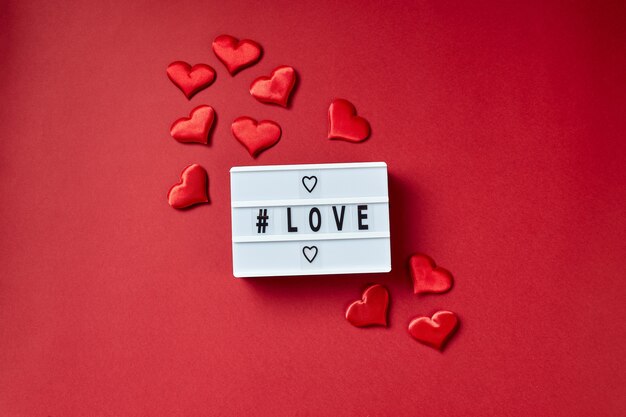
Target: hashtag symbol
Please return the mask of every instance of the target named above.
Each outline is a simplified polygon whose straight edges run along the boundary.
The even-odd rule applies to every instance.
[[[265,233],[266,231],[266,227],[269,225],[267,221],[270,218],[267,214],[267,209],[259,209],[259,213],[257,217],[257,221],[258,220],[256,224],[257,228],[257,233]]]

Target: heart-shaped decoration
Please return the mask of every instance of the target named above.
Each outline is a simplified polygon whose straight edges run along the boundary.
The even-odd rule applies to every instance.
[[[311,263],[315,260],[315,259],[318,253],[318,248],[315,246],[304,246],[302,250],[304,256],[310,264]]]
[[[346,100],[342,99],[335,99],[331,104],[329,108],[329,129],[328,138],[344,140],[355,143],[363,141],[369,137],[370,133],[370,126],[367,120],[357,115],[356,109],[353,104]]]
[[[255,157],[265,150],[271,147],[277,143],[281,136],[281,127],[276,123],[271,121],[265,120],[259,122],[249,117],[238,117],[232,124],[231,129],[234,137],[247,149],[251,156]]]
[[[262,49],[258,43],[249,39],[239,40],[229,35],[219,35],[213,42],[212,47],[215,54],[220,61],[224,64],[231,75],[234,75],[241,70],[258,62],[261,57]]]
[[[413,319],[409,325],[408,330],[412,337],[422,343],[442,351],[445,344],[453,334],[458,325],[458,319],[455,313],[448,311],[439,311],[432,316],[432,318],[426,317],[421,317]]]
[[[170,64],[167,69],[167,74],[169,78],[185,95],[190,100],[196,93],[209,86],[215,79],[215,72],[213,68],[205,64],[197,64],[192,67],[190,64],[182,61],[177,61]]]
[[[376,284],[367,288],[363,293],[362,300],[358,300],[352,303],[348,308],[346,312],[346,319],[352,324],[357,327],[361,327],[378,325],[387,326],[387,313],[389,301],[389,295],[387,290],[383,285]]]
[[[317,177],[315,176],[304,176],[302,179],[302,183],[306,190],[310,193],[311,193],[316,186],[317,182]]]
[[[453,278],[450,272],[443,268],[437,267],[434,261],[428,256],[421,254],[414,254],[409,261],[410,272],[413,282],[414,294],[433,293],[443,293],[449,291],[453,284]]]
[[[208,177],[207,173],[203,167],[197,164],[192,164],[184,169],[181,175],[180,182],[171,187],[168,193],[168,202],[173,208],[180,209],[188,207],[197,204],[209,202],[208,193]]]
[[[170,133],[173,138],[182,143],[197,143],[208,144],[209,132],[213,124],[215,117],[215,110],[210,106],[204,104],[193,109],[188,117],[184,117],[177,120],[173,123],[170,129]]]
[[[260,102],[275,104],[286,107],[288,103],[290,94],[296,82],[296,74],[294,69],[289,66],[280,66],[273,70],[269,77],[264,76],[260,77],[253,81],[250,88],[250,94]]]

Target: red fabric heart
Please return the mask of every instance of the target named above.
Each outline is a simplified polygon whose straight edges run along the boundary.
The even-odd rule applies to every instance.
[[[274,122],[266,120],[258,122],[252,118],[243,116],[238,118],[232,123],[231,128],[234,137],[247,149],[251,156],[255,157],[265,150],[271,147],[277,143],[281,136],[281,129],[279,125]]]
[[[224,64],[231,75],[234,75],[241,70],[258,62],[261,57],[262,52],[262,48],[257,42],[247,39],[239,41],[238,39],[228,35],[220,35],[213,41],[212,48],[218,59]]]
[[[215,116],[215,113],[213,108],[207,105],[201,105],[192,110],[189,117],[184,117],[177,120],[173,123],[170,129],[170,132],[173,138],[182,143],[199,143],[208,144],[208,140],[209,132],[213,124]]]
[[[188,63],[181,61],[177,61],[170,64],[167,69],[167,74],[169,78],[185,95],[190,100],[196,93],[209,86],[215,79],[215,70],[207,64],[197,64],[192,67]]]
[[[367,120],[361,117],[357,116],[356,110],[353,104],[346,100],[342,99],[335,99],[331,104],[329,108],[329,126],[328,139],[340,139],[356,143],[365,140],[370,134],[370,126]]]
[[[434,261],[428,256],[421,254],[414,254],[410,259],[409,263],[411,276],[413,281],[414,294],[433,293],[443,293],[449,291],[453,284],[453,278],[450,272],[443,268],[437,267]]]
[[[250,94],[260,102],[277,104],[286,108],[290,94],[296,82],[296,74],[294,68],[287,66],[280,66],[273,70],[269,77],[263,76],[255,79],[250,88]]]
[[[208,177],[207,173],[203,167],[197,164],[192,164],[184,169],[181,175],[181,181],[170,188],[168,195],[168,202],[173,208],[182,209],[196,204],[208,202]]]
[[[389,295],[387,290],[383,285],[376,284],[367,288],[364,292],[361,300],[353,302],[348,308],[346,312],[346,319],[352,324],[357,327],[361,327],[378,325],[387,326],[387,312],[389,300]]]
[[[428,317],[421,317],[413,319],[409,325],[408,330],[412,337],[422,343],[442,351],[445,344],[453,334],[457,327],[458,323],[458,319],[455,313],[448,311],[439,311],[432,316],[432,319]]]

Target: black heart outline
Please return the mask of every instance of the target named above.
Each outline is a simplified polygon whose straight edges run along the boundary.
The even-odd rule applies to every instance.
[[[316,257],[319,251],[317,247],[315,246],[304,246],[302,250],[302,253],[309,263],[312,263]],[[306,252],[307,248],[309,250],[315,249],[315,253],[312,259],[309,259]]]
[[[314,190],[317,184],[318,180],[316,176],[304,176],[301,181],[306,190],[310,193]],[[305,178],[307,180],[315,179],[315,181],[311,189],[309,189],[309,188],[305,182]]]

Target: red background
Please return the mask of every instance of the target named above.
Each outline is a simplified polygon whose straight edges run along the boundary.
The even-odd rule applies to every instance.
[[[621,416],[626,410],[625,327],[626,274],[625,19],[625,2],[412,2],[384,6],[384,2],[174,2],[117,2],[3,1],[0,20],[2,61],[0,171],[0,415],[13,416],[389,415],[394,416],[476,415],[523,416],[534,415]],[[238,280],[231,275],[229,168],[237,165],[341,162],[384,161],[389,164],[393,266],[391,274]],[[387,285],[392,299],[389,328],[356,329],[345,321],[344,311],[370,281]],[[405,331],[410,318],[447,308],[458,313],[463,326],[443,354],[417,343]],[[335,97],[349,98],[372,124],[372,137],[360,145],[326,140],[328,104]],[[248,93],[249,82],[281,64],[294,65],[301,79],[289,110],[257,103]],[[455,275],[456,287],[447,295],[414,297],[405,264],[413,251],[424,251]],[[280,143],[254,161],[230,135],[230,122],[240,115],[276,120],[284,129]],[[200,163],[209,171],[211,203],[182,213],[169,207],[165,195],[186,164]],[[260,63],[232,78],[210,50],[211,40],[222,32],[259,41],[266,51]],[[177,144],[168,134],[169,125],[199,103],[213,105],[219,117],[211,146]],[[217,82],[188,102],[166,77],[165,67],[174,60],[211,64],[217,71]]]

